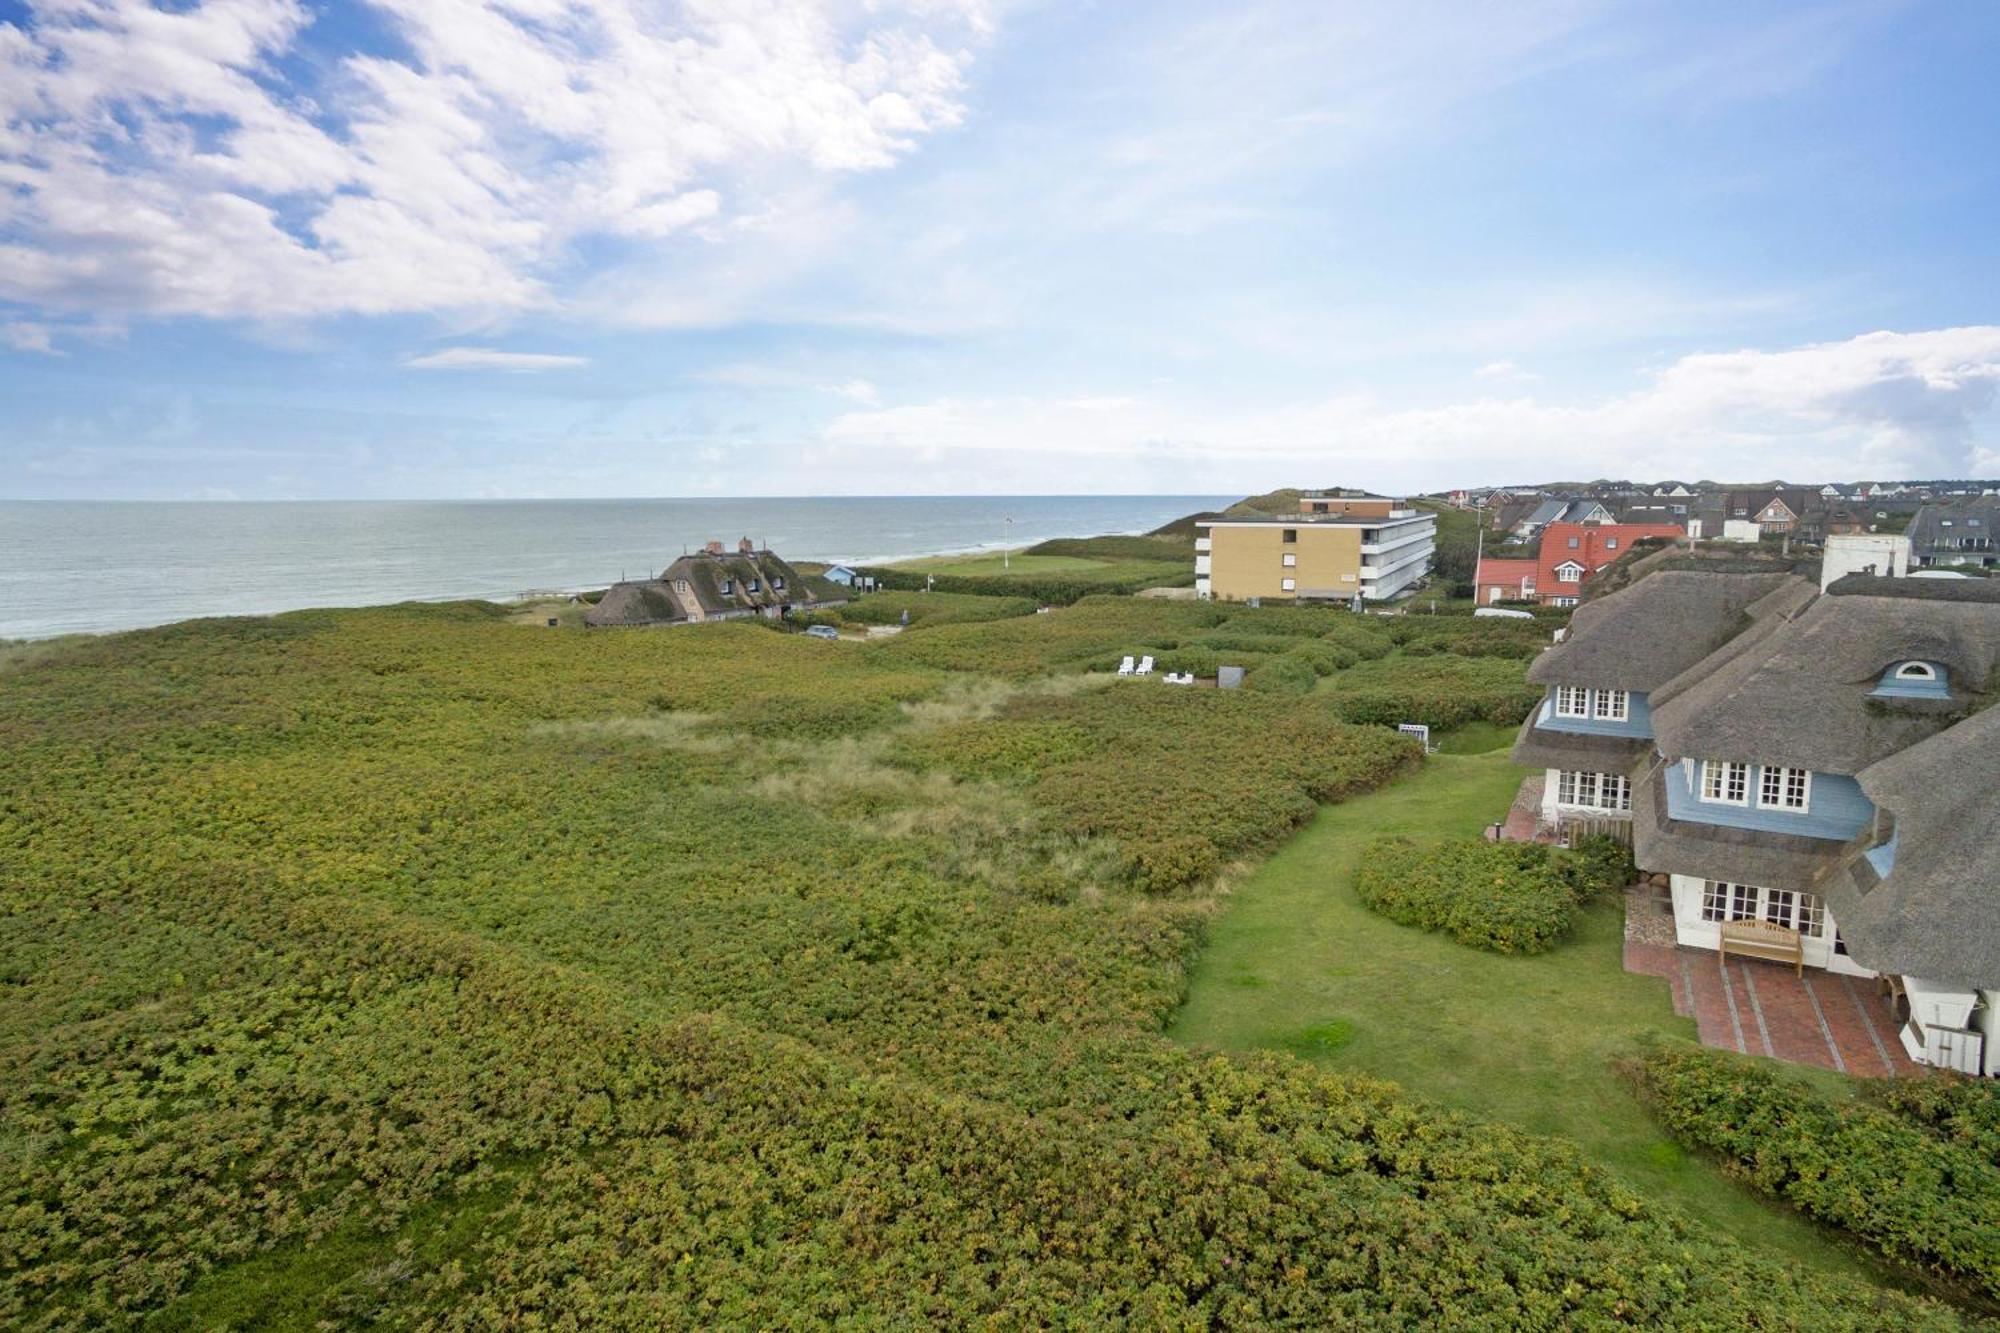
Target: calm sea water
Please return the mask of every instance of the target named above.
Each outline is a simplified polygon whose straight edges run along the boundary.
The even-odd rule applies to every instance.
[[[411,599],[508,598],[527,592],[581,589],[655,571],[711,538],[732,543],[746,535],[792,559],[868,561],[1032,543],[1051,537],[1142,531],[1234,496],[815,498],[476,502],[190,503],[0,502],[0,639],[139,628],[202,616],[270,613],[312,607],[378,604]]]

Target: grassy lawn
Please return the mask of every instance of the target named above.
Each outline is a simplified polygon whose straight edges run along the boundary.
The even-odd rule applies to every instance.
[[[1852,1274],[1862,1261],[1808,1223],[1766,1205],[1681,1150],[1652,1121],[1610,1064],[1643,1031],[1694,1037],[1694,1023],[1673,1014],[1666,984],[1621,970],[1622,905],[1600,903],[1583,914],[1577,934],[1547,956],[1511,957],[1487,954],[1390,922],[1362,907],[1350,888],[1359,853],[1378,834],[1474,834],[1506,810],[1522,774],[1498,751],[1434,756],[1408,780],[1322,810],[1314,822],[1243,884],[1211,931],[1169,1035],[1184,1042],[1232,1050],[1283,1048],[1326,1067],[1384,1076],[1439,1102],[1576,1142],[1590,1159],[1614,1170],[1644,1192],[1724,1230],[1771,1256]],[[1471,745],[1480,740],[1467,732],[1449,738]]]
[[[1027,555],[1016,552],[1003,558],[1003,552],[994,552],[930,557],[898,562],[892,568],[942,575],[986,576],[1010,574],[1072,574],[1103,571],[1121,562],[1072,556]]]

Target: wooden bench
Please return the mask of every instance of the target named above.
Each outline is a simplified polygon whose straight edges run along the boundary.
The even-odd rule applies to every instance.
[[[1802,938],[1795,929],[1757,920],[1739,920],[1721,923],[1719,951],[1723,961],[1733,952],[1745,956],[1794,964],[1796,975],[1802,976],[1803,962]]]

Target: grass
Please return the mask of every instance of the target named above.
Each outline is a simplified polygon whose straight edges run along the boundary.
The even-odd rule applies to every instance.
[[[1433,739],[1441,753],[1455,755],[1470,755],[1485,754],[1510,748],[1519,730],[1517,726],[1480,721],[1473,721],[1454,728]]]
[[[1030,555],[1016,551],[1003,558],[1001,551],[965,555],[931,557],[895,563],[891,568],[943,576],[986,577],[1107,574],[1121,577],[1145,573],[1156,573],[1167,578],[1184,571],[1185,562],[1114,560],[1066,555]]]
[[[1187,997],[1168,1033],[1182,1042],[1232,1051],[1284,1049],[1325,1068],[1386,1077],[1446,1105],[1576,1142],[1587,1156],[1648,1194],[1716,1227],[1769,1257],[1851,1274],[1864,1261],[1809,1223],[1759,1201],[1680,1148],[1659,1129],[1612,1064],[1646,1031],[1692,1039],[1694,1022],[1674,1016],[1664,983],[1622,971],[1622,904],[1603,901],[1583,911],[1576,934],[1547,956],[1513,957],[1481,953],[1436,935],[1398,926],[1362,907],[1351,888],[1358,854],[1377,835],[1474,834],[1506,810],[1522,775],[1498,752],[1433,756],[1412,778],[1321,811],[1311,825],[1239,887],[1192,970]],[[1448,736],[1471,746],[1505,727]]]

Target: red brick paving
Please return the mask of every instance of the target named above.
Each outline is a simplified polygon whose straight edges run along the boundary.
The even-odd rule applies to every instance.
[[[1802,978],[1783,964],[1733,958],[1725,962],[1712,951],[1625,942],[1625,970],[1667,979],[1676,1013],[1695,1018],[1703,1044],[1874,1077],[1924,1072],[1902,1050],[1896,1023],[1872,981],[1808,968]]]

